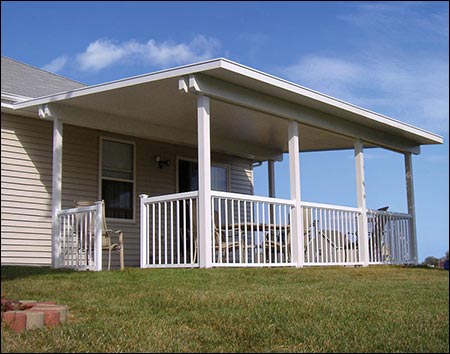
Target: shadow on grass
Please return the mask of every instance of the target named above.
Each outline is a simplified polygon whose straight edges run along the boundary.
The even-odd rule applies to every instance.
[[[75,270],[65,269],[54,269],[50,267],[46,266],[9,266],[1,265],[1,281],[16,280],[14,279],[25,278],[31,276],[39,275],[56,274],[66,274],[76,272]]]

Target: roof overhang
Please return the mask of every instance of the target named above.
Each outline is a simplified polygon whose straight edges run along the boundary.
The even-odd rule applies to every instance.
[[[420,145],[442,143],[443,139],[438,135],[347,103],[230,61],[225,59],[217,59],[94,86],[89,86],[58,94],[17,102],[10,105],[19,114],[32,114],[37,116],[39,108],[45,105],[65,123],[181,144],[196,145],[197,130],[196,95],[205,95],[211,97],[211,139],[212,149],[254,159],[279,159],[282,153],[287,152],[288,120],[293,120],[299,123],[301,151],[352,149],[355,138],[361,139],[366,147],[378,146],[401,152],[420,153]]]

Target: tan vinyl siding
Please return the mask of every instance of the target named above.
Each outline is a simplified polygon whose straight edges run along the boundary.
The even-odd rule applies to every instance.
[[[20,264],[51,265],[51,192],[52,170],[52,122],[21,117],[2,115],[2,264]],[[177,192],[177,158],[197,159],[197,149],[168,144],[63,124],[62,204],[62,209],[73,208],[75,200],[84,200],[95,201],[99,199],[99,159],[100,137],[114,138],[135,143],[136,166],[135,177],[135,221],[116,222],[107,221],[108,227],[114,230],[120,229],[124,232],[125,266],[139,266],[140,247],[139,232],[140,222],[139,195],[144,193],[153,196]],[[213,162],[229,167],[230,191],[238,193],[252,194],[253,190],[252,162],[248,160],[212,153]],[[156,154],[171,161],[170,167],[159,168],[155,160]],[[113,252],[112,266],[118,268],[118,252]],[[104,252],[103,257],[105,268],[108,254]]]
[[[99,157],[98,150],[98,131],[67,125],[63,125],[63,155],[62,178],[62,209],[74,208],[74,200],[98,200],[98,161]]]
[[[52,123],[35,119],[10,115],[2,113],[1,118],[1,264],[8,264],[51,265],[51,190],[52,168]]]
[[[99,191],[99,150],[101,137],[117,139],[135,144],[136,165],[135,178],[135,222],[128,221],[118,222],[107,221],[108,227],[114,230],[120,229],[124,232],[125,266],[139,266],[140,246],[139,232],[140,224],[139,194],[147,194],[151,196],[176,193],[177,170],[176,165],[177,157],[196,159],[197,155],[196,149],[114,134],[94,130],[64,125],[63,159],[63,208],[72,208],[74,200],[96,200],[100,198]],[[228,165],[229,171],[231,191],[239,193],[252,194],[252,166],[251,161],[212,153],[213,162]],[[154,159],[158,155],[172,162],[169,167],[159,168]],[[118,252],[113,252],[112,267],[118,267]],[[105,266],[107,259],[107,255],[105,251],[103,257]]]

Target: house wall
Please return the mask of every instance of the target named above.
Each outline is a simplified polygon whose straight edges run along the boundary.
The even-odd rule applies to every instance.
[[[52,123],[45,121],[1,113],[1,264],[12,264],[51,265],[51,196],[52,174]]]
[[[2,113],[2,264],[26,263],[51,265],[51,215],[52,123],[35,119],[13,116],[7,116],[5,120]],[[152,196],[176,192],[176,165],[177,157],[197,159],[197,149],[152,141],[64,124],[63,129],[62,205],[62,209],[73,208],[75,200],[87,200],[94,201],[99,199],[99,159],[100,137],[110,137],[136,143],[135,221],[108,222],[108,227],[114,230],[120,229],[124,232],[125,266],[139,266],[139,230],[140,222],[139,195],[144,193]],[[230,191],[238,193],[253,194],[253,182],[252,161],[220,154],[212,153],[213,163],[229,165]],[[160,169],[155,161],[156,154],[171,161],[170,166]],[[118,253],[113,252],[112,266],[117,267],[119,262]],[[104,252],[104,266],[108,255]],[[25,214],[30,221],[23,221]],[[3,134],[8,137],[4,144]],[[26,190],[27,197],[23,196]]]

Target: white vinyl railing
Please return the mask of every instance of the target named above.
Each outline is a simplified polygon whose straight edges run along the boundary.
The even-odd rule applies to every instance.
[[[358,234],[358,226],[361,213],[359,209],[347,207],[316,203],[302,202],[304,238],[304,250],[305,252],[304,265],[342,265],[361,264],[360,258]]]
[[[198,195],[198,191],[193,192],[181,193],[155,197],[149,197],[145,195],[141,195],[141,228],[140,232],[141,248],[141,267],[193,267],[198,266]]]
[[[292,244],[290,235],[291,225],[291,208],[295,205],[293,201],[280,199],[260,197],[249,195],[212,191],[212,226],[213,230],[211,243],[212,247],[212,266],[268,266],[275,265],[279,266],[292,265]]]
[[[213,266],[294,266],[291,233],[291,212],[295,204],[290,200],[212,191],[211,262]],[[198,191],[154,197],[141,196],[141,267],[198,267]],[[317,203],[302,202],[304,241],[304,265],[362,265],[358,233],[361,211],[356,208]],[[59,230],[59,267],[81,270],[102,270],[102,202],[91,206],[62,210],[58,214]],[[402,264],[411,263],[411,215],[377,210],[367,210],[369,264]]]
[[[369,241],[369,264],[380,264],[384,263],[393,264],[404,264],[412,262],[411,251],[411,216],[408,214],[398,213],[376,210],[367,210]]]
[[[289,200],[215,191],[211,191],[211,263],[213,267],[236,266],[248,267],[255,266],[292,266],[297,264],[292,257],[293,247],[291,232],[292,209],[295,205],[294,201]],[[141,195],[141,267],[199,267],[198,212],[198,191],[153,197]],[[362,214],[360,209],[319,203],[301,202],[303,220],[304,266],[360,265],[364,263],[361,257],[361,240],[358,235]],[[402,264],[411,262],[411,234],[410,230],[411,216],[406,214],[367,210],[369,264],[389,263]]]
[[[59,244],[59,267],[80,270],[93,270],[98,271],[102,270],[102,252],[101,254],[102,241],[101,237],[102,233],[102,204],[98,203],[92,206],[82,207],[63,210],[59,211],[58,216],[60,229]]]

